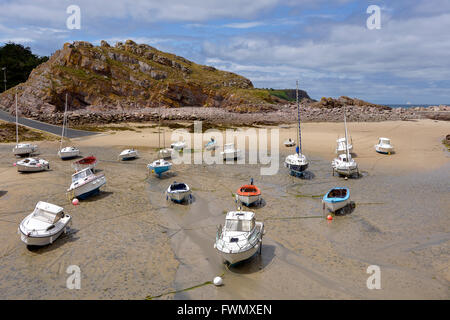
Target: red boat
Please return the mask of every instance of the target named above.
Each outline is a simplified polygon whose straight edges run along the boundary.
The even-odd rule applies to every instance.
[[[242,203],[247,206],[250,206],[254,204],[259,204],[261,200],[261,192],[259,188],[257,186],[253,185],[253,178],[250,185],[242,185],[237,191],[237,199]]]
[[[88,156],[73,163],[72,166],[77,172],[84,169],[89,168],[93,171],[97,163],[97,161],[96,157],[92,156]]]

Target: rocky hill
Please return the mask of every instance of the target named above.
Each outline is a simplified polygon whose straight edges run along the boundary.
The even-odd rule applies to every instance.
[[[137,44],[129,39],[124,43],[119,42],[113,47],[103,40],[100,46],[95,46],[87,42],[78,41],[71,44],[67,42],[62,49],[55,52],[50,59],[33,70],[26,82],[8,90],[0,95],[0,108],[12,112],[14,108],[14,93],[18,93],[21,113],[26,116],[35,117],[39,114],[50,114],[63,111],[65,95],[68,94],[70,110],[75,110],[96,112],[138,110],[143,108],[196,106],[205,107],[221,107],[237,111],[261,108],[261,105],[274,103],[274,97],[269,94],[268,90],[254,89],[251,81],[234,73],[219,70],[210,66],[199,65],[182,57],[160,51],[146,44]]]

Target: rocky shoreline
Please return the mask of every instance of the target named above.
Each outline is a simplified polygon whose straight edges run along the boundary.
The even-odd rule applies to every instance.
[[[156,108],[145,108],[136,110],[95,112],[94,110],[87,109],[68,112],[67,116],[71,125],[102,124],[128,122],[154,122],[159,120],[166,121],[202,121],[214,124],[245,125],[274,125],[297,122],[297,112],[295,103],[275,106],[267,111],[241,113],[228,111],[222,108],[206,107]],[[351,122],[372,122],[421,119],[450,120],[450,106],[446,106],[406,108],[381,108],[362,106],[347,106],[347,120]],[[302,122],[339,122],[343,120],[343,107],[329,108],[319,108],[302,105],[300,110]],[[53,124],[62,124],[63,113],[56,113],[46,114],[35,112],[30,112],[21,115],[36,120]]]

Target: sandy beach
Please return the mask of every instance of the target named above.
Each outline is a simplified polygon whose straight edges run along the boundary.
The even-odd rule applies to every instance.
[[[99,195],[73,206],[65,195],[72,174],[71,161],[62,161],[57,156],[59,141],[39,141],[40,157],[50,161],[51,171],[21,175],[12,164],[16,160],[11,151],[13,143],[0,144],[0,251],[0,299],[134,299],[155,298],[164,299],[449,299],[450,271],[450,229],[448,225],[450,206],[450,154],[440,141],[450,132],[449,122],[429,120],[362,122],[350,122],[348,126],[362,178],[346,180],[332,175],[330,163],[335,155],[336,139],[344,134],[343,124],[310,122],[302,125],[303,151],[311,161],[307,176],[303,179],[291,176],[283,165],[284,158],[295,150],[282,146],[284,139],[296,137],[296,125],[264,127],[280,130],[279,142],[280,146],[279,169],[276,175],[260,176],[260,165],[250,164],[177,165],[161,178],[147,172],[146,164],[155,159],[159,140],[155,123],[127,123],[133,130],[103,132],[98,135],[71,140],[71,144],[80,148],[83,155],[95,155],[99,160],[98,168],[107,177],[107,183]],[[231,194],[253,177],[262,191],[263,205],[255,209],[257,220],[264,221],[266,229],[261,256],[256,255],[248,261],[233,267],[226,267],[213,247],[217,226],[224,223],[225,213],[236,208]],[[49,246],[29,251],[16,232],[20,221],[31,212],[39,199],[63,206],[73,218],[72,231]],[[333,186],[348,186],[356,206],[353,211],[328,222],[322,215],[321,197]],[[188,206],[167,202],[164,192],[173,180],[187,182],[193,190],[194,202]],[[381,290],[369,290],[366,285],[368,265],[379,265],[381,270]],[[67,268],[77,264],[81,270],[81,290],[66,289]],[[374,147],[379,137],[390,137],[397,152],[389,156],[375,153]],[[116,159],[122,149],[130,147],[138,148],[142,156],[134,161],[121,162]],[[216,275],[223,275],[224,285],[218,288],[209,283]],[[170,144],[171,128],[165,128],[166,146]]]

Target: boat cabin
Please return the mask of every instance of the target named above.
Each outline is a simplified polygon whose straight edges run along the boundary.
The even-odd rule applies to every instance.
[[[91,169],[90,168],[86,168],[72,175],[72,183],[73,183],[79,180],[86,178],[91,175],[93,175],[93,173]]]
[[[224,151],[234,151],[234,143],[228,143],[230,144],[225,144],[224,147]]]
[[[379,143],[377,144],[382,145],[384,144],[385,145],[390,145],[390,139],[388,138],[379,138]]]
[[[63,208],[56,205],[41,201],[39,201],[36,206],[33,212],[33,218],[49,224],[54,224],[62,218],[64,217],[64,215]]]
[[[225,225],[223,229],[227,231],[244,232],[250,232],[254,229],[255,225],[255,214],[252,212],[236,211],[232,211],[227,213]]]
[[[349,154],[349,158],[348,159],[346,154],[340,154],[338,157],[340,161],[345,162],[350,162],[352,159],[350,155]]]

